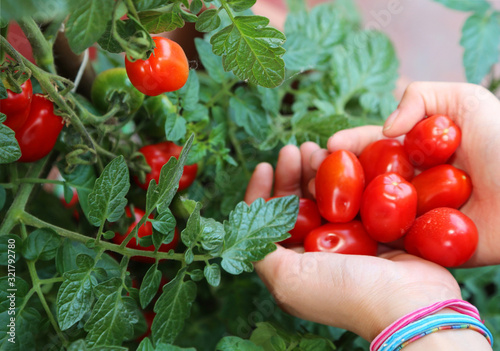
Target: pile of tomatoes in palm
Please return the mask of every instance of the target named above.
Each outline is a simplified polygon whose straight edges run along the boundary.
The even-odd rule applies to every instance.
[[[347,254],[376,255],[380,243],[395,247],[403,246],[407,252],[447,267],[459,266],[469,260],[475,251],[478,241],[478,233],[474,222],[458,209],[466,203],[472,193],[472,183],[469,175],[449,163],[461,141],[461,130],[448,116],[434,115],[420,121],[404,138],[403,143],[396,139],[384,139],[376,141],[367,146],[358,157],[348,150],[339,150],[332,153],[321,163],[315,178],[316,201],[300,198],[299,211],[296,225],[290,233],[291,237],[281,243],[285,245],[303,244],[306,252],[320,251]]]

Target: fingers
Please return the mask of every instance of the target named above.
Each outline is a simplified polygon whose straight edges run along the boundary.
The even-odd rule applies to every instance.
[[[414,82],[409,85],[406,90],[397,109],[388,117],[384,126],[384,135],[387,137],[394,137],[402,135],[411,130],[415,124],[426,116],[430,116],[436,114],[444,114],[448,116],[461,126],[464,117],[469,114],[477,112],[481,109],[481,102],[491,98],[491,94],[485,89],[479,86],[470,84],[456,83],[418,82]]]
[[[310,198],[314,197],[308,188],[309,182],[313,179],[317,171],[311,167],[311,161],[312,155],[320,149],[319,145],[315,143],[311,142],[306,142],[300,146],[301,157],[302,167],[302,175],[301,184],[303,195],[303,197]]]
[[[278,158],[276,169],[274,196],[280,196],[295,195],[300,196],[302,195],[301,184],[301,154],[299,148],[293,145],[285,145],[280,151]]]
[[[271,165],[267,163],[259,163],[255,169],[252,175],[246,190],[245,197],[245,203],[250,204],[258,198],[262,198],[266,199],[270,197],[272,189],[273,183],[273,169]]]
[[[361,154],[361,153],[366,146],[375,141],[385,138],[382,132],[382,127],[378,126],[363,126],[339,131],[329,138],[327,146],[329,152],[334,152],[342,149],[350,151],[357,155]]]

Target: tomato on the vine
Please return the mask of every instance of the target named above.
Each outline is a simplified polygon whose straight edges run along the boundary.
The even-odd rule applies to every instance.
[[[55,144],[64,125],[63,117],[54,114],[54,106],[52,102],[39,94],[35,94],[32,99],[30,112],[26,121],[22,127],[17,131],[15,136],[19,144],[22,155],[18,161],[23,162],[33,162],[39,160],[49,154]]]
[[[369,183],[363,194],[360,211],[361,220],[367,231],[372,238],[380,242],[391,242],[403,236],[410,227],[415,219],[417,206],[417,195],[414,186],[396,173],[387,173],[378,176]]]
[[[286,245],[295,244],[302,244],[305,238],[309,232],[318,227],[322,225],[322,219],[319,212],[316,202],[310,199],[304,198],[299,198],[299,209],[296,222],[294,228],[289,231],[290,237],[278,243]],[[273,197],[268,200],[276,198],[277,197]]]
[[[141,107],[145,95],[135,88],[129,79],[125,68],[121,67],[106,70],[97,75],[92,85],[91,92],[91,98],[94,105],[102,112],[106,112],[112,108],[113,104],[124,105],[122,104],[128,105],[129,113],[133,113]]]
[[[448,164],[443,164],[431,168],[422,172],[413,179],[412,183],[416,189],[418,199],[417,216],[436,208],[441,207],[459,208],[467,201],[471,194],[472,190],[472,183],[470,178],[467,173]]]
[[[444,163],[449,159],[458,147],[461,141],[461,130],[448,116],[442,115],[433,115],[418,122],[406,135],[404,141],[404,147],[412,163],[416,166],[424,169]]]
[[[396,139],[381,139],[370,144],[363,150],[359,157],[359,159],[364,171],[366,184],[367,184],[378,175],[390,172],[393,172],[399,174],[404,178],[409,181],[413,178],[414,172],[414,168],[410,161],[408,156],[404,149],[403,145]]]
[[[138,208],[134,208],[134,222],[129,226],[125,234],[116,233],[113,238],[113,242],[118,245],[122,243],[140,221],[145,214],[145,212]],[[167,252],[173,249],[175,249],[179,240],[179,232],[176,226],[173,239],[169,244],[162,244],[158,250],[158,252]],[[134,237],[127,243],[126,247],[138,250],[147,251],[155,251],[155,247],[153,244],[147,247],[140,246],[135,237]],[[152,223],[147,221],[138,230],[137,236],[141,238],[152,235],[153,233]],[[154,258],[139,256],[133,256],[131,259],[136,261],[150,263],[155,262]],[[132,214],[129,207],[125,207],[125,211],[128,218],[132,218]]]
[[[137,177],[134,177],[136,184],[146,191],[152,178],[158,183],[162,166],[169,161],[170,157],[178,158],[183,148],[170,141],[166,141],[157,144],[153,144],[142,147],[138,151],[143,154],[148,164],[151,168],[151,172],[147,173],[146,176],[145,183],[141,183]],[[183,173],[179,182],[179,191],[183,190],[189,187],[195,180],[198,168],[198,164],[193,164],[184,166]]]
[[[162,37],[152,37],[156,45],[153,53],[148,59],[132,61],[125,59],[125,66],[129,77],[133,85],[140,91],[146,95],[151,96],[155,96],[167,92],[175,91],[183,87],[188,78],[189,72],[189,66],[187,58],[184,51],[180,45],[170,39]]]
[[[431,210],[417,218],[405,237],[405,248],[408,253],[416,255],[445,267],[455,267],[463,264],[469,260],[475,252],[478,242],[478,231],[473,221],[463,213],[455,209],[442,207]]]
[[[21,85],[22,93],[15,93],[8,89],[7,90],[7,98],[0,100],[0,112],[5,114],[7,118],[4,125],[15,131],[19,130],[23,126],[27,119],[30,112],[31,104],[33,93],[31,81],[28,79]]]
[[[306,252],[326,252],[346,254],[369,255],[376,255],[378,243],[370,237],[360,221],[355,220],[347,223],[328,223],[317,228],[310,232],[305,239],[304,244],[304,248]]]
[[[320,165],[315,178],[315,187],[316,199],[321,216],[333,223],[342,222],[348,222],[354,219],[358,212],[364,185],[364,175],[362,167],[358,159],[352,152],[345,150],[339,150],[329,155]]]

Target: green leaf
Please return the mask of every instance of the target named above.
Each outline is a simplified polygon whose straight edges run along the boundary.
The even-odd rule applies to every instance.
[[[213,263],[205,266],[204,271],[204,275],[207,281],[210,285],[215,287],[219,286],[221,278],[221,272],[220,267],[217,263]]]
[[[92,45],[102,36],[106,29],[107,23],[112,17],[112,13],[114,4],[114,0],[85,0],[87,1],[78,2],[78,5],[69,18],[66,24],[66,29],[65,33],[71,48],[76,54],[79,54]]]
[[[221,264],[223,269],[232,274],[239,274],[245,271],[250,273],[253,269],[253,262],[263,259],[269,253],[276,249],[275,242],[283,240],[289,235],[288,231],[294,227],[296,221],[298,210],[298,199],[295,195],[286,197],[278,198],[266,202],[262,199],[258,199],[249,206],[241,201],[229,215],[229,220],[224,222],[224,227],[226,233],[223,252],[221,256],[223,260]]]
[[[219,256],[223,247],[225,233],[223,224],[216,221],[212,218],[205,218],[201,217],[201,224],[202,230],[200,239],[203,249],[207,250],[212,256]]]
[[[185,258],[184,259],[187,265],[191,264],[194,260],[194,254],[192,250],[192,248],[187,248],[184,255]]]
[[[36,350],[38,345],[37,345],[36,341],[40,331],[42,318],[39,312],[34,307],[26,307],[21,310],[17,310],[13,323],[12,320],[13,316],[7,311],[0,313],[0,349],[4,351],[15,351]],[[10,334],[10,323],[15,324],[15,331]]]
[[[81,320],[86,313],[90,311],[94,298],[93,289],[97,284],[96,280],[91,274],[91,267],[86,269],[80,269],[68,272],[64,274],[64,280],[58,291],[57,298],[57,312],[58,322],[61,330],[66,330]]]
[[[165,0],[133,0],[135,7],[137,11],[141,11],[159,8],[165,5]]]
[[[93,189],[89,196],[89,203],[91,207],[89,214],[89,221],[95,226],[100,226],[106,219],[111,222],[117,221],[124,214],[124,208],[127,203],[126,195],[130,187],[128,167],[123,156],[117,157],[106,166],[101,175],[96,181]]]
[[[30,233],[30,234],[24,242],[22,252],[24,257],[29,260],[36,260],[40,259],[45,261],[54,258],[61,243],[60,237],[52,229],[46,228],[40,228]]]
[[[201,0],[194,0],[190,2],[189,9],[192,14],[198,14],[202,9],[204,4],[203,3]]]
[[[482,12],[488,10],[491,6],[489,2],[485,0],[433,0],[451,9],[470,12],[471,11],[478,12]]]
[[[195,45],[201,61],[209,76],[217,83],[222,83],[228,81],[234,77],[233,73],[224,71],[222,64],[222,58],[216,55],[212,51],[212,47],[210,43],[200,38],[195,38]]]
[[[13,277],[4,276],[0,278],[0,312],[8,311],[11,306],[11,302],[15,301],[16,306],[20,306],[23,302],[26,295],[31,288],[26,281],[21,278],[17,276],[13,279],[8,279]]]
[[[248,134],[253,137],[259,142],[265,140],[270,131],[270,124],[272,123],[263,109],[262,109],[260,101],[258,97],[242,87],[236,89],[234,95],[229,100],[230,114],[238,126],[243,127]]]
[[[191,69],[189,72],[188,79],[184,86],[178,91],[181,96],[182,100],[182,107],[186,110],[190,111],[199,108],[200,104],[199,103],[199,96],[200,84],[199,80],[198,75],[195,70]]]
[[[178,28],[182,28],[184,25],[184,20],[182,16],[181,11],[178,5],[174,5],[164,8],[160,11],[145,11],[139,13],[139,18],[145,29],[149,32],[154,34],[159,33],[168,32]]]
[[[125,50],[115,38],[114,38],[112,30],[113,20],[108,22],[105,30],[97,42],[103,49],[109,52],[114,53],[121,53]],[[136,24],[136,22],[129,20],[123,21],[119,20],[115,22],[116,27],[116,31],[121,38],[126,41],[133,37],[140,28]]]
[[[219,15],[219,9],[207,9],[199,15],[198,20],[195,26],[196,30],[200,32],[208,32],[212,31],[216,29],[220,26],[221,22]],[[197,38],[200,40],[202,39]]]
[[[175,278],[163,287],[163,291],[153,310],[157,313],[151,328],[153,340],[156,342],[172,343],[183,328],[185,320],[190,314],[191,306],[196,296],[196,284],[192,281],[184,281],[185,271],[181,270]]]
[[[6,195],[7,197],[6,191],[4,187],[0,185],[0,212],[3,209],[6,202]]]
[[[239,338],[235,336],[226,336],[221,339],[218,343],[216,347],[216,351],[231,351],[235,350],[242,351],[266,351],[262,347],[255,345],[252,341]]]
[[[347,128],[349,125],[347,118],[342,115],[332,115],[324,113],[321,111],[308,111],[305,113],[297,113],[292,119],[292,130],[299,144],[308,141],[313,141],[326,148],[326,143],[329,137],[338,131]]]
[[[2,80],[0,78],[0,99],[6,99],[8,97],[8,93]]]
[[[158,343],[156,347],[155,351],[196,351],[196,349],[194,348],[182,348],[174,345],[162,343]]]
[[[152,224],[154,229],[158,231],[162,234],[166,236],[172,236],[173,240],[173,234],[176,224],[176,220],[169,208],[168,210],[160,214],[157,214],[155,218],[149,220]],[[171,240],[167,242],[165,240],[164,243],[170,243]]]
[[[17,20],[23,17],[30,16],[42,22],[46,22],[57,17],[66,15],[75,4],[74,0],[46,0],[42,1],[36,0],[12,0],[8,1],[2,1],[0,14],[1,18],[7,22],[13,20]]]
[[[191,248],[195,246],[201,233],[200,218],[200,211],[202,206],[201,203],[196,203],[195,208],[189,217],[187,221],[185,229],[182,230],[181,235],[181,239],[184,244],[189,248]]]
[[[177,141],[181,139],[185,136],[186,132],[186,120],[182,117],[175,113],[171,113],[167,115],[164,126],[165,130],[165,138],[170,141]]]
[[[241,12],[251,8],[256,2],[256,0],[228,0],[227,3],[235,12]]]
[[[136,313],[137,307],[135,301],[130,297],[120,295],[122,283],[120,279],[114,278],[95,287],[95,292],[98,299],[93,308],[91,314],[84,327],[87,332],[86,342],[90,346],[113,345],[115,344],[120,345],[125,340],[129,338],[133,335],[133,324],[137,323],[138,319]]]
[[[162,274],[157,268],[157,265],[151,265],[151,266],[146,273],[140,287],[140,292],[139,294],[141,307],[144,309],[151,302],[154,297],[158,292],[160,285]]]
[[[0,266],[5,266],[12,265],[19,260],[21,256],[19,253],[22,247],[22,240],[19,236],[12,234],[8,234],[0,236]]]
[[[17,160],[21,157],[21,151],[18,143],[15,137],[15,132],[8,127],[1,123],[0,124],[0,164],[4,164],[13,162]],[[6,117],[0,117],[0,122],[4,122]]]
[[[233,18],[233,23],[212,36],[210,41],[213,46],[213,52],[217,55],[222,56],[223,66],[226,71],[232,71],[239,78],[266,87],[272,88],[281,84],[284,79],[284,62],[281,57],[285,51],[281,46],[285,42],[285,37],[282,33],[275,29],[267,26],[269,22],[267,18],[259,16],[238,16]]]
[[[462,32],[462,37],[460,43],[464,50],[463,62],[465,69],[468,82],[472,83],[479,84],[488,73],[493,65],[498,61],[499,57],[500,27],[500,18],[497,13],[477,13],[470,16],[463,25]]]
[[[67,173],[60,169],[61,174],[63,178],[69,186],[76,188],[78,196],[78,200],[81,208],[88,220],[89,217],[90,207],[88,199],[89,199],[89,194],[92,192],[96,178],[93,166],[89,165],[78,165],[71,173]]]

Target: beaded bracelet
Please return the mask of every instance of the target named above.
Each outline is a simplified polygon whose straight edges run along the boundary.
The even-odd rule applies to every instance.
[[[377,351],[395,351],[400,350],[412,342],[421,338],[426,335],[440,330],[457,329],[470,329],[479,332],[485,336],[490,345],[493,345],[493,337],[489,330],[485,327],[483,323],[472,317],[461,314],[439,314],[428,316],[413,322],[398,330],[387,339]]]
[[[454,299],[438,302],[417,310],[404,316],[397,320],[382,331],[372,342],[370,346],[370,351],[375,351],[379,349],[382,344],[388,338],[399,329],[415,321],[445,308],[451,309],[462,314],[467,315],[481,321],[477,308],[464,300]]]

